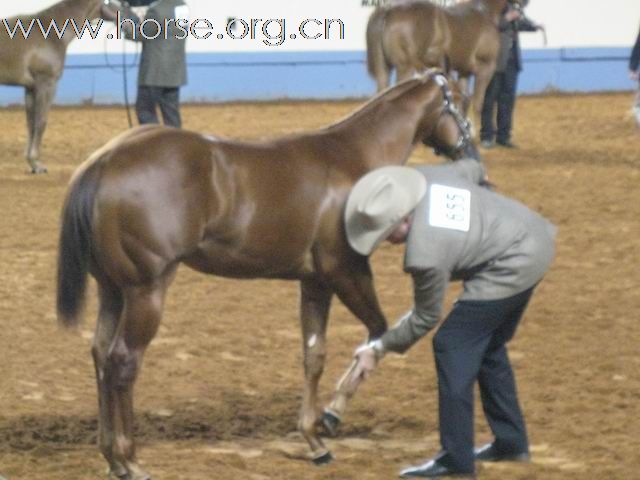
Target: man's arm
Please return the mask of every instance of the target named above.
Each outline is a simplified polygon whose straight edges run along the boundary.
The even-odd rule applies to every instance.
[[[482,163],[474,159],[462,159],[451,163],[447,163],[445,167],[454,171],[459,176],[472,183],[479,185],[484,185],[488,180],[486,171]]]
[[[632,79],[638,80],[638,70],[640,66],[640,32],[639,32],[630,57],[629,64],[629,68],[630,74]]]
[[[136,41],[141,41],[140,36],[138,31],[141,20],[133,11],[130,7],[124,5],[124,9],[118,12],[118,14],[113,14],[110,10],[105,17],[105,20],[112,22],[116,24],[116,28],[120,29],[120,32],[126,39]]]
[[[540,29],[540,25],[537,24],[522,14],[516,22],[517,30],[520,32],[534,32]]]
[[[367,378],[375,368],[379,360],[389,351],[403,353],[436,326],[440,318],[444,297],[449,279],[449,274],[442,270],[436,268],[412,272],[414,287],[414,308],[406,314],[389,330],[381,337],[357,349],[354,355],[357,361],[350,371],[351,388],[355,389],[362,380]]]
[[[414,288],[414,308],[402,317],[397,324],[385,333],[380,339],[381,345],[384,351],[393,351],[399,353],[403,353],[435,327],[441,316],[443,302],[449,280],[449,274],[442,270],[434,268],[412,272]]]

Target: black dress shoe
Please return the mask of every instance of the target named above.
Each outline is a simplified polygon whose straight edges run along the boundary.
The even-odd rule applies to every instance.
[[[530,456],[528,452],[518,452],[499,450],[494,443],[490,443],[478,448],[474,452],[474,456],[477,461],[490,462],[530,462]]]
[[[472,472],[459,472],[449,468],[435,460],[431,460],[422,465],[408,468],[400,472],[400,478],[408,479],[415,478],[430,478],[449,477],[468,478],[475,479],[475,474]]]
[[[520,148],[510,140],[506,140],[504,141],[497,141],[496,144],[504,148],[515,149]]]

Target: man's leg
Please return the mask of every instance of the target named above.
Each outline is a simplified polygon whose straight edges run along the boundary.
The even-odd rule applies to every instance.
[[[510,455],[523,454],[528,454],[528,439],[524,419],[519,405],[514,375],[508,357],[506,343],[512,339],[534,289],[530,289],[515,296],[505,300],[505,314],[504,321],[494,333],[492,339],[482,363],[478,377],[483,408],[490,427],[495,437],[494,445],[496,454]]]
[[[503,82],[497,100],[497,129],[496,140],[498,143],[505,144],[510,142],[517,89],[518,69],[514,59],[510,59],[503,74]]]
[[[493,334],[500,324],[501,320],[500,310],[492,307],[493,302],[477,301],[458,301],[432,340],[438,376],[439,400],[439,419],[440,437],[443,450],[437,461],[453,470],[463,473],[474,472],[474,430],[473,409],[474,385]]]
[[[634,102],[633,112],[636,123],[636,124],[640,129],[640,85],[639,83]]]
[[[179,96],[180,92],[179,88],[164,88],[160,101],[160,107],[165,125],[180,128],[182,124],[179,108]]]
[[[161,92],[158,87],[144,86],[139,86],[136,102],[136,112],[140,125],[149,124],[155,124],[159,123],[156,109],[159,102]]]

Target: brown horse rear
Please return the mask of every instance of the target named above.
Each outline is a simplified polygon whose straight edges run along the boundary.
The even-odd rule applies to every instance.
[[[497,26],[500,14],[509,0],[469,0],[444,9],[427,1],[410,0],[390,4],[375,10],[369,20],[367,34],[368,67],[377,84],[378,90],[388,87],[391,72],[394,68],[399,82],[415,73],[431,67],[450,68],[458,73],[462,90],[467,93],[469,77],[473,75],[475,80],[472,103],[477,121],[480,116],[485,91],[494,72],[499,46]]]

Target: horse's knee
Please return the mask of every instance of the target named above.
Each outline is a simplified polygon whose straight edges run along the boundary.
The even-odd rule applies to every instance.
[[[105,362],[105,373],[108,374],[111,385],[117,389],[123,390],[129,387],[136,379],[139,368],[139,357],[135,352],[123,345],[123,342],[118,342],[108,355]]]

